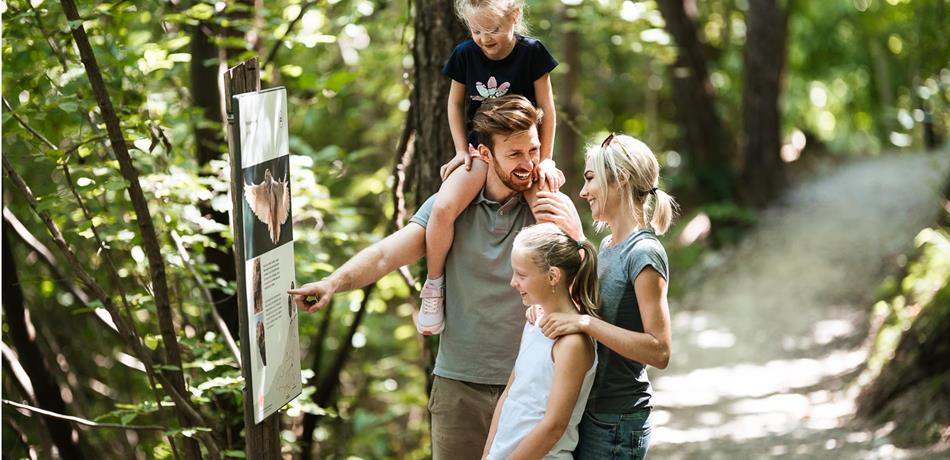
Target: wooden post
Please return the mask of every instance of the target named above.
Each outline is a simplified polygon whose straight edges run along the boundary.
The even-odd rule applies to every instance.
[[[242,177],[241,158],[234,148],[236,131],[234,124],[234,115],[232,109],[232,95],[260,91],[260,71],[258,59],[255,57],[236,65],[223,74],[227,120],[227,134],[231,172],[232,230],[233,234],[239,316],[242,373],[246,382],[251,382],[251,351],[247,345],[250,341],[249,336],[249,322],[246,296],[242,295],[246,290],[245,282],[246,278],[243,234],[240,230],[243,219],[243,204],[238,185],[233,178]],[[254,423],[253,395],[249,395],[245,386],[244,400],[245,440],[245,451],[247,459],[280,460],[279,411],[264,419],[259,425]]]

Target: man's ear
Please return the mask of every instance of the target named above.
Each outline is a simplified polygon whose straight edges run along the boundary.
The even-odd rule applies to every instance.
[[[491,150],[486,146],[483,144],[479,144],[477,149],[480,155],[481,155],[487,159],[491,160],[493,159]]]

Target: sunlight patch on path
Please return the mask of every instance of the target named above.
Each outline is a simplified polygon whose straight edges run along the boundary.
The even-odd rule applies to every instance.
[[[692,370],[685,374],[658,377],[654,382],[656,406],[662,408],[672,408],[715,405],[725,399],[742,398],[762,398],[771,395],[809,387],[820,383],[826,378],[839,376],[855,369],[865,361],[867,354],[863,349],[854,351],[836,351],[821,359],[800,359],[774,360],[761,365],[751,364],[742,364]]]
[[[893,265],[893,258],[912,249],[914,235],[935,220],[941,202],[940,191],[950,165],[948,155],[904,155],[860,159],[791,189],[781,201],[761,214],[758,227],[733,249],[709,255],[697,268],[684,275],[685,296],[670,301],[674,344],[671,365],[665,370],[648,369],[655,391],[652,457],[668,459],[691,458],[713,459],[752,458],[903,458],[919,454],[895,448],[888,440],[889,428],[870,431],[853,421],[857,393],[856,378],[868,356],[862,341],[867,329],[867,314],[886,267]]]

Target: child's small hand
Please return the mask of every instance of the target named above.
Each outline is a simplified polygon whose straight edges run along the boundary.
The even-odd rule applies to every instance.
[[[543,313],[543,309],[539,305],[535,305],[527,308],[526,313],[526,320],[531,324],[536,324],[537,320],[541,317]]]
[[[470,143],[467,150],[457,150],[454,158],[440,168],[440,176],[443,181],[456,169],[460,166],[464,165],[467,171],[471,170],[474,149]]]
[[[543,160],[538,166],[537,171],[538,181],[540,182],[542,190],[554,192],[558,191],[565,181],[565,175],[556,166],[555,162],[550,159]]]

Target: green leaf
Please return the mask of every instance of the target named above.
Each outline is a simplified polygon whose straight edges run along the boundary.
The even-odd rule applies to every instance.
[[[103,185],[107,190],[113,191],[117,191],[124,190],[129,187],[130,183],[122,178],[116,177],[112,177],[107,180]]]
[[[207,20],[211,18],[214,14],[214,8],[212,5],[205,3],[198,3],[186,11],[187,15],[195,19],[202,20]]]
[[[159,337],[150,334],[145,336],[143,340],[145,345],[150,349],[154,351],[157,347],[159,342]]]
[[[129,412],[131,413],[126,413],[122,415],[121,414],[120,420],[122,425],[127,425],[136,418],[138,414],[134,412]]]
[[[223,452],[224,457],[239,458],[246,458],[246,456],[245,452],[236,450],[230,450]]]
[[[346,71],[336,71],[326,81],[325,88],[335,92],[342,90],[347,85],[356,79],[356,77],[353,73]]]

